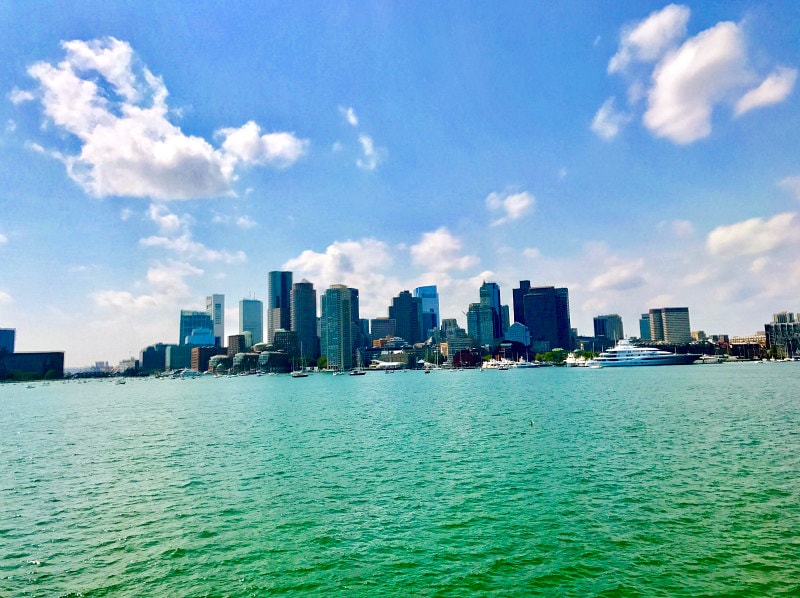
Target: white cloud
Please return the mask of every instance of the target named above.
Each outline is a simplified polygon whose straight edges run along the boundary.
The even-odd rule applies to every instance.
[[[783,179],[779,182],[779,186],[785,189],[794,195],[795,199],[800,200],[800,176],[790,176]]]
[[[131,45],[113,38],[86,42],[78,40],[61,43],[67,57],[55,66],[45,62],[35,63],[27,72],[37,81],[45,114],[56,126],[77,138],[81,145],[80,153],[62,157],[69,176],[89,193],[98,197],[113,195],[147,197],[164,200],[221,196],[230,193],[237,166],[249,164],[270,164],[286,166],[294,162],[305,152],[308,143],[289,133],[273,133],[261,135],[259,126],[251,122],[237,129],[222,129],[220,133],[225,137],[222,149],[216,149],[203,138],[185,134],[168,120],[167,90],[162,80],[145,68],[136,69]]]
[[[782,102],[792,92],[797,76],[797,69],[779,68],[774,73],[769,76],[757,87],[746,93],[737,103],[735,109],[735,114],[737,117],[749,111],[757,108]]]
[[[339,109],[342,115],[351,126],[356,127],[358,126],[359,122],[357,115],[352,107],[347,108],[340,106]]]
[[[589,288],[594,291],[605,290],[627,290],[643,286],[645,284],[644,271],[644,259],[638,259],[630,261],[621,261],[610,265],[606,271],[594,277],[590,283]]]
[[[191,296],[191,292],[184,278],[203,274],[202,270],[186,263],[171,261],[165,264],[159,263],[148,270],[146,277],[151,292],[135,295],[128,291],[112,290],[103,290],[90,294],[95,306],[99,308],[110,309],[122,316],[136,314],[146,310],[154,310],[166,308],[174,308]]]
[[[174,252],[181,257],[208,262],[221,262],[229,264],[242,263],[246,261],[246,254],[242,251],[231,252],[223,250],[222,251],[210,249],[200,242],[194,241],[189,233],[185,233],[177,237],[152,236],[139,240],[140,244],[145,247],[160,247]]]
[[[356,241],[337,241],[328,246],[324,253],[307,250],[284,263],[282,268],[294,272],[294,280],[306,278],[314,283],[318,295],[323,294],[332,284],[342,284],[360,290],[360,308],[362,317],[385,315],[392,295],[397,293],[402,286],[397,280],[385,274],[395,262],[392,253],[384,242],[369,237]]]
[[[308,141],[299,139],[290,133],[279,133],[261,134],[261,129],[255,122],[250,121],[238,129],[230,128],[222,129],[217,133],[225,138],[222,147],[226,153],[234,158],[234,163],[238,160],[247,165],[254,165],[273,164],[280,167],[287,167],[299,160],[307,151]]]
[[[18,105],[25,102],[34,100],[36,96],[32,92],[28,91],[20,90],[15,87],[8,95],[8,99],[15,105]]]
[[[625,28],[621,36],[620,46],[617,52],[610,60],[608,66],[608,73],[614,73],[624,71],[631,62],[655,62],[660,58],[681,39],[686,36],[686,27],[690,14],[689,8],[681,5],[670,4],[661,10],[650,14],[646,19]]]
[[[539,259],[542,254],[538,248],[527,248],[523,250],[523,256],[528,259],[532,260]]]
[[[621,128],[627,124],[630,120],[630,116],[624,113],[616,111],[614,105],[615,101],[615,97],[609,97],[598,110],[593,119],[591,125],[591,130],[603,139],[610,140],[617,136]]]
[[[687,144],[710,135],[711,129],[711,117],[713,106],[749,80],[746,64],[745,44],[741,30],[735,23],[723,22],[686,41],[678,50],[667,55],[658,65],[653,74],[653,85],[648,95],[648,107],[643,119],[644,123],[656,136],[667,138],[679,144]]]
[[[14,301],[12,296],[8,293],[4,291],[0,291],[0,305],[9,305],[13,303]]]
[[[148,217],[156,224],[162,233],[172,233],[186,228],[187,224],[179,217],[175,214],[171,212],[163,205],[151,204],[148,210]]]
[[[532,211],[535,205],[535,199],[533,195],[527,192],[523,192],[510,194],[504,194],[493,192],[488,195],[485,201],[487,207],[490,211],[495,212],[499,211],[505,214],[492,222],[491,225],[496,226],[521,218]]]
[[[455,236],[444,226],[434,231],[424,233],[418,243],[409,247],[413,263],[438,272],[447,272],[451,270],[465,270],[479,263],[479,259],[473,255],[461,255],[463,244],[461,240]]]
[[[372,138],[367,135],[363,134],[359,136],[359,142],[362,148],[363,154],[363,158],[359,158],[356,163],[359,168],[370,171],[375,170],[382,158],[382,151],[375,148]]]
[[[0,233],[0,245],[3,245],[7,243],[8,241],[8,237],[4,234]]]
[[[249,229],[257,226],[257,223],[248,216],[241,216],[236,218],[236,226],[243,229]]]
[[[771,219],[754,218],[731,225],[717,227],[707,236],[707,248],[713,255],[730,256],[756,255],[769,252],[788,244],[796,245],[800,239],[800,227],[796,220],[796,213],[788,212],[773,216]]]

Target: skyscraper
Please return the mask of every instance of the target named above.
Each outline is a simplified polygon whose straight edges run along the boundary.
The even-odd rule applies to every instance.
[[[650,313],[645,313],[641,315],[639,322],[640,338],[642,340],[650,340]]]
[[[393,298],[392,303],[388,311],[389,318],[395,319],[396,325],[396,335],[402,338],[408,343],[412,345],[423,341],[422,322],[422,299],[418,297],[413,297],[408,290],[404,290],[398,296]]]
[[[221,348],[224,344],[224,294],[214,294],[206,297],[206,311],[212,319],[212,330],[215,340],[214,345]]]
[[[243,334],[248,331],[251,335],[250,345],[263,342],[263,303],[255,299],[242,299],[239,303],[239,333]]]
[[[191,336],[193,330],[205,329],[213,331],[213,322],[210,314],[206,311],[180,310],[179,338],[179,345],[183,345],[187,344],[187,337]]]
[[[427,338],[431,334],[431,330],[436,328],[440,325],[439,302],[438,290],[435,285],[416,287],[413,296],[422,299],[422,326],[423,336]]]
[[[497,283],[484,281],[479,291],[480,303],[490,307],[492,311],[492,330],[495,339],[501,339],[503,335],[502,316],[502,309],[500,297],[500,289]]]
[[[291,304],[292,272],[282,271],[271,271],[268,275],[269,298],[267,307],[268,311],[268,335],[267,342],[271,344],[274,340],[274,332],[279,329],[291,330]]]
[[[537,352],[560,348],[570,350],[572,347],[568,292],[567,288],[541,287],[531,287],[523,299],[525,325],[530,329],[532,346]]]
[[[303,358],[316,360],[319,356],[319,338],[317,334],[317,295],[312,283],[304,278],[301,282],[293,284],[290,295],[290,329],[297,333],[297,338]]]
[[[337,284],[330,287],[321,298],[321,353],[327,360],[328,367],[333,369],[348,370],[353,367],[353,342],[352,337],[353,327],[351,318],[352,310],[352,291],[344,285]]]
[[[497,339],[494,335],[494,325],[495,315],[493,309],[487,304],[482,302],[470,304],[467,313],[467,331],[469,335],[474,341],[477,346],[487,346],[493,349]]]
[[[531,290],[530,280],[520,281],[520,287],[512,290],[513,300],[513,320],[522,324],[526,324],[525,320],[524,303],[524,296]]]

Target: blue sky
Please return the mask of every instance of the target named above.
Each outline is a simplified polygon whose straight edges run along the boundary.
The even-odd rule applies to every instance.
[[[362,317],[384,316],[393,295],[424,284],[438,284],[443,317],[460,319],[484,279],[499,282],[504,304],[519,281],[569,287],[573,327],[590,335],[595,314],[622,314],[626,333],[636,333],[638,315],[651,307],[689,306],[692,328],[734,335],[753,333],[777,311],[800,311],[800,107],[795,83],[800,62],[800,2],[651,3],[647,2],[463,2],[137,3],[3,2],[0,6],[0,180],[0,326],[17,328],[17,350],[65,350],[67,365],[120,360],[155,342],[177,342],[179,309],[203,309],[206,294],[226,294],[226,335],[237,332],[239,299],[267,296],[267,271],[288,268],[323,289],[340,282],[360,289]]]

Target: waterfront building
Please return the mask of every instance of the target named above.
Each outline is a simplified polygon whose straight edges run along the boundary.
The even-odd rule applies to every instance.
[[[639,322],[639,336],[640,340],[651,340],[650,331],[650,313],[645,313],[641,315]]]
[[[525,324],[530,331],[532,347],[536,352],[544,352],[557,348],[572,350],[572,340],[568,293],[567,288],[546,287],[531,287],[523,298],[523,306]]]
[[[650,340],[656,342],[663,342],[676,344],[687,343],[692,341],[688,307],[664,307],[649,309],[650,331]]]
[[[245,334],[228,335],[227,356],[231,357],[248,349],[250,345],[247,344]]]
[[[60,379],[64,374],[64,352],[14,352],[0,351],[0,380],[21,380],[33,378]]]
[[[371,320],[371,334],[373,341],[377,341],[377,340],[395,336],[396,334],[396,322],[393,318],[385,317],[379,317]]]
[[[504,333],[504,340],[509,341],[516,342],[526,347],[531,346],[531,339],[530,332],[526,325],[516,322],[509,326],[508,330]]]
[[[0,329],[0,352],[5,351],[9,353],[14,353],[15,349],[15,337],[16,329]]]
[[[501,305],[501,314],[502,330],[503,336],[507,332],[510,326],[510,310],[508,305]]]
[[[422,325],[423,335],[426,339],[437,331],[440,324],[439,299],[438,290],[436,285],[425,286],[414,288],[414,297],[419,297],[422,301]]]
[[[212,320],[212,331],[214,338],[214,345],[222,348],[224,341],[224,294],[214,294],[206,297],[206,310]]]
[[[297,332],[287,330],[279,329],[274,332],[274,340],[272,344],[273,350],[285,353],[292,356],[296,356],[300,355],[300,347]]]
[[[166,352],[166,360],[165,367],[166,371],[172,371],[191,368],[191,351],[194,345],[184,344],[178,345],[168,345]]]
[[[788,312],[782,312],[774,315],[771,323],[765,324],[765,332],[767,347],[769,349],[774,349],[778,356],[783,358],[795,356],[800,350],[800,314]]]
[[[317,310],[317,295],[312,283],[304,278],[301,282],[293,284],[290,296],[290,329],[297,333],[297,339],[304,359],[316,360],[320,356]]]
[[[469,335],[478,347],[487,347],[490,351],[494,348],[497,338],[494,333],[495,313],[493,309],[486,303],[473,303],[469,305],[467,313],[467,331]]]
[[[408,290],[404,290],[398,296],[393,298],[392,303],[388,310],[389,318],[394,319],[396,323],[396,335],[404,339],[408,344],[412,345],[423,341],[422,320],[422,299],[418,297],[413,297]]]
[[[492,316],[492,327],[493,339],[501,339],[503,334],[502,315],[502,309],[500,295],[500,288],[497,283],[484,281],[479,291],[480,303],[491,308]]]
[[[191,347],[191,356],[190,367],[193,371],[200,372],[204,372],[209,370],[209,364],[211,357],[218,355],[226,355],[226,350],[219,346],[207,345],[205,346],[195,346]]]
[[[147,347],[141,351],[139,360],[141,372],[150,373],[164,371],[166,368],[166,357],[168,344],[158,343]]]
[[[531,290],[530,280],[523,280],[519,282],[520,287],[512,290],[513,302],[513,313],[514,321],[522,324],[526,324],[524,306],[524,296]]]
[[[192,329],[192,333],[186,338],[186,344],[194,346],[221,346],[216,344],[216,339],[211,329],[202,328]]]
[[[249,344],[249,346],[263,341],[263,304],[260,300],[252,299],[242,299],[239,303],[239,334],[250,333],[251,338]]]
[[[286,271],[271,271],[268,275],[269,298],[267,307],[268,311],[268,331],[267,342],[272,343],[275,331],[279,329],[291,330],[291,306],[292,272]]]
[[[597,350],[604,350],[615,345],[620,340],[625,338],[624,333],[622,319],[618,314],[608,314],[594,317],[593,321],[594,327],[594,335],[598,344]]]
[[[321,353],[327,360],[328,367],[332,369],[349,370],[353,365],[353,343],[352,336],[353,328],[351,319],[352,311],[352,291],[344,285],[337,284],[331,286],[323,295],[321,299],[321,316],[320,320],[321,334],[320,342],[321,346]]]
[[[187,344],[187,338],[191,335],[193,330],[200,329],[213,330],[213,321],[211,315],[207,312],[203,311],[185,310],[180,310],[179,338],[178,345],[183,345]]]

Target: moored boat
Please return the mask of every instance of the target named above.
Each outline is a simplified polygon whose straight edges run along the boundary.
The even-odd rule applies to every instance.
[[[685,365],[693,363],[702,356],[698,354],[684,354],[672,353],[651,347],[641,347],[634,345],[629,339],[623,339],[618,342],[616,346],[602,353],[595,358],[586,362],[586,366],[594,368],[628,366],[652,366],[675,365]]]

